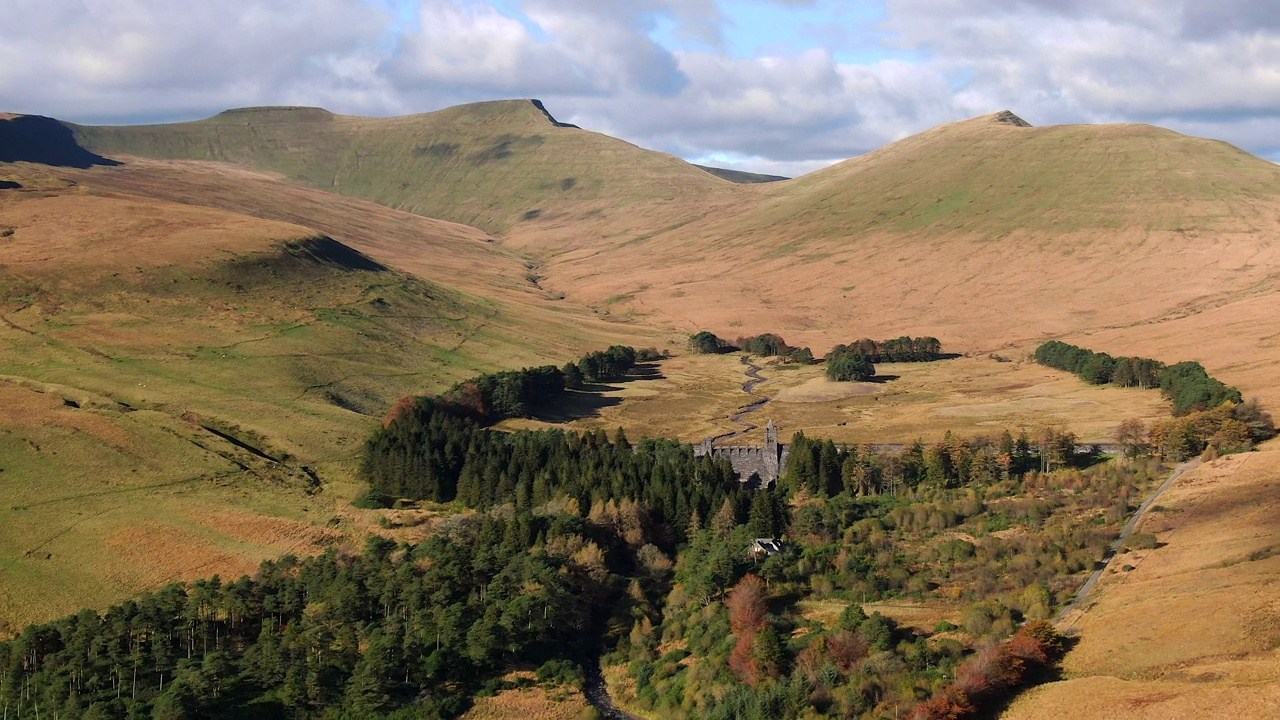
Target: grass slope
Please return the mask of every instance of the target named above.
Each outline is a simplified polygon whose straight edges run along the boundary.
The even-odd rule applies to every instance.
[[[557,123],[535,101],[513,100],[471,104],[425,114],[380,119],[341,116],[316,108],[250,108],[228,111],[202,121],[150,126],[107,127],[69,126],[83,146],[108,156],[127,155],[151,158],[225,161],[274,172],[311,187],[367,199],[424,216],[461,222],[492,232],[506,232],[518,223],[584,217],[604,209],[732,195],[735,186],[672,156],[645,150],[610,137]]]
[[[1029,127],[1006,112],[936,127],[876,151],[805,176],[778,189],[776,198],[762,205],[753,218],[764,231],[777,223],[809,237],[853,236],[875,232],[970,232],[994,241],[1018,233],[1047,232],[1059,234],[1098,230],[1128,230],[1137,225],[1147,231],[1202,231],[1237,228],[1247,219],[1227,210],[1247,207],[1251,200],[1274,200],[1280,193],[1275,165],[1222,142],[1191,137],[1149,125],[1076,125]]]
[[[1065,679],[1036,688],[1017,700],[1001,717],[1020,720],[1201,717],[1274,718],[1280,713],[1280,667],[1275,660],[1280,643],[1280,607],[1272,590],[1280,571],[1280,545],[1277,541],[1277,492],[1280,488],[1280,447],[1272,441],[1258,452],[1219,459],[1185,475],[1162,499],[1157,511],[1147,517],[1138,531],[1156,534],[1159,548],[1128,552],[1103,578],[1084,613],[1071,620],[1082,640],[1064,659]]]
[[[1021,127],[996,114],[936,128],[860,158],[790,181],[753,186],[754,198],[639,242],[622,234],[593,241],[531,246],[549,254],[546,285],[586,302],[688,330],[709,329],[724,337],[780,331],[791,344],[812,345],[817,353],[859,336],[934,335],[956,350],[1015,354],[1048,337],[1107,333],[1109,352],[1135,352],[1145,338],[1159,333],[1165,340],[1147,351],[1166,360],[1203,359],[1246,390],[1280,401],[1268,339],[1280,330],[1268,309],[1280,295],[1280,277],[1271,270],[1280,260],[1280,168],[1221,143],[1145,126]],[[1249,356],[1234,353],[1243,346],[1226,322],[1250,327]],[[1177,321],[1199,333],[1162,333],[1158,328]],[[1216,312],[1217,321],[1189,322]],[[1230,366],[1255,363],[1236,374]]]
[[[374,519],[350,508],[357,454],[369,431],[399,395],[439,390],[478,371],[567,359],[588,348],[635,337],[631,328],[610,326],[547,296],[522,277],[528,270],[519,258],[486,242],[482,234],[339,199],[317,217],[337,233],[383,255],[380,260],[311,227],[145,196],[148,182],[217,199],[215,178],[185,171],[195,189],[131,168],[138,195],[96,172],[0,164],[0,177],[21,187],[0,192],[0,395],[0,485],[6,500],[0,508],[0,623],[11,628],[109,602],[174,579],[251,572],[260,560],[290,552],[310,552],[363,535]],[[264,177],[239,190],[297,211],[321,200]],[[460,281],[462,291],[401,268],[434,268],[423,275]]]

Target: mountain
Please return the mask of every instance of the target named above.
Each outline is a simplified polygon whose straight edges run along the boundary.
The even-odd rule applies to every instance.
[[[1007,111],[934,128],[876,151],[801,177],[759,210],[760,228],[803,225],[801,232],[817,238],[873,232],[959,232],[999,240],[1026,233],[1070,234],[1138,228],[1148,232],[1230,231],[1241,227],[1240,218],[1224,217],[1223,205],[1275,200],[1280,194],[1277,166],[1222,142],[1185,136],[1166,129],[1143,125],[1078,125],[1033,127]],[[829,208],[828,212],[814,213],[813,208]]]
[[[229,111],[200,122],[114,128],[70,126],[78,142],[100,157],[223,160],[429,217],[474,225],[536,264],[541,287],[597,309],[684,331],[706,328],[726,334],[780,331],[820,351],[852,336],[920,332],[947,338],[957,347],[990,351],[1043,339],[1101,332],[1156,356],[1196,356],[1228,368],[1228,378],[1248,386],[1264,379],[1265,367],[1234,367],[1240,354],[1220,342],[1190,342],[1186,338],[1221,337],[1221,313],[1264,332],[1275,286],[1273,237],[1280,205],[1280,168],[1231,146],[1146,125],[1086,125],[1035,127],[1008,111],[943,125],[801,178],[756,184],[729,183],[681,160],[555,121],[537,101],[498,101],[397,118],[353,118],[313,108],[257,108]],[[1165,334],[1150,329],[1177,321],[1184,330]],[[150,183],[153,193],[169,195],[164,183]]]
[[[230,110],[201,121],[147,126],[103,127],[68,125],[81,145],[96,153],[170,160],[205,160],[229,162],[279,174],[310,187],[371,200],[420,215],[471,225],[498,234],[528,220],[581,219],[606,207],[637,207],[689,198],[704,200],[733,194],[735,186],[674,157],[642,149],[617,139],[557,122],[537,100],[510,100],[469,104],[430,113],[390,118],[366,118],[337,115],[318,108],[271,107]]]
[[[999,113],[938,127],[868,154],[793,180],[756,186],[753,200],[659,233],[584,241],[572,236],[556,246],[530,245],[555,258],[545,266],[548,285],[590,304],[616,298],[612,306],[650,314],[652,321],[730,335],[780,331],[792,343],[811,344],[818,353],[854,337],[929,333],[969,352],[1028,346],[1047,337],[1101,335],[1085,345],[1172,358],[1194,357],[1211,363],[1248,390],[1280,399],[1280,383],[1269,379],[1275,311],[1280,305],[1280,246],[1280,168],[1226,144],[1141,125],[1030,127]]]

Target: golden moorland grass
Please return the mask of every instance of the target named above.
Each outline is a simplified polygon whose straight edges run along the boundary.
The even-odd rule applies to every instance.
[[[100,179],[29,166],[10,166],[5,172],[38,189],[0,195],[0,224],[15,231],[0,241],[0,395],[0,482],[6,501],[0,512],[0,620],[9,628],[108,603],[173,580],[250,572],[263,560],[289,552],[312,553],[338,541],[358,544],[371,529],[404,538],[419,537],[431,527],[415,517],[401,528],[378,528],[376,513],[351,509],[349,502],[360,490],[354,473],[363,442],[388,407],[401,395],[438,390],[477,372],[569,358],[637,334],[547,296],[523,277],[525,263],[466,231],[356,201],[321,211],[320,194],[260,178],[246,189],[264,206],[288,208],[310,202],[327,235],[355,238],[354,244],[377,251],[392,270],[356,270],[309,256],[310,227],[218,209],[101,189]],[[234,436],[272,459],[241,449],[213,432]],[[207,189],[217,182],[187,171]],[[318,245],[343,257],[341,244]]]
[[[600,716],[587,702],[581,691],[569,686],[550,688],[536,686],[505,690],[494,696],[476,698],[474,706],[461,716],[462,720],[509,720],[516,717],[525,720],[587,720]],[[525,672],[509,673],[504,679],[530,678],[533,673]]]
[[[1280,573],[1280,542],[1277,537],[1280,497],[1280,446],[1272,441],[1258,452],[1224,457],[1185,475],[1160,501],[1160,508],[1146,518],[1138,531],[1154,533],[1161,547],[1128,553],[1117,560],[1097,588],[1085,611],[1066,621],[1081,639],[1063,663],[1068,679],[1034,689],[1018,699],[1004,717],[1033,720],[1059,718],[1158,718],[1191,717],[1273,718],[1280,715],[1280,605],[1273,590]]]
[[[310,554],[346,538],[348,525],[333,509],[331,500],[309,494],[306,480],[260,459],[192,424],[157,411],[126,410],[106,398],[68,387],[2,378],[0,382],[0,405],[5,411],[0,427],[0,481],[5,491],[0,520],[0,633],[111,601],[179,579],[194,579],[220,573],[226,578],[253,571],[259,562],[290,552]]]
[[[985,357],[961,358],[937,362],[881,364],[876,372],[896,379],[870,383],[835,383],[825,379],[823,366],[796,366],[761,360],[766,381],[754,387],[754,397],[771,398],[771,402],[743,419],[762,426],[771,418],[787,438],[796,431],[845,443],[908,443],[918,439],[937,442],[947,431],[965,437],[1011,431],[1015,436],[1023,430],[1032,436],[1049,426],[1074,432],[1085,442],[1111,443],[1115,427],[1124,418],[1156,419],[1168,416],[1168,404],[1154,391],[1091,386],[1072,375],[1027,362],[1002,362]],[[560,422],[579,430],[624,428],[630,437],[676,437],[688,443],[743,428],[728,418],[753,399],[742,391],[746,369],[739,355],[684,355],[659,362],[660,379],[638,379],[610,386],[608,390],[575,395],[546,409],[536,421],[509,421],[506,427],[541,427]],[[763,441],[763,430],[757,428],[733,443],[759,443]]]

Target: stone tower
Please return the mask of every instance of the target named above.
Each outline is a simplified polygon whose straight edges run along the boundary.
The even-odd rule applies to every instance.
[[[778,429],[771,418],[765,429],[764,466],[764,478],[768,481],[778,478],[780,473],[780,455],[778,437]]]

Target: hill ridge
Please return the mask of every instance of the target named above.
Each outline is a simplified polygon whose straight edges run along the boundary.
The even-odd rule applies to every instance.
[[[338,115],[316,108],[255,108],[235,110],[208,119],[182,123],[110,127],[67,124],[81,144],[97,152],[162,160],[197,160],[230,162],[281,175],[314,188],[372,200],[420,215],[470,225],[491,233],[503,235],[519,224],[572,221],[601,215],[604,206],[614,208],[731,196],[737,186],[706,173],[683,160],[558,121],[539,100],[525,99],[473,103],[432,112],[387,118],[366,118]],[[660,222],[672,223],[687,220],[684,215]],[[636,223],[649,229],[643,217]]]

